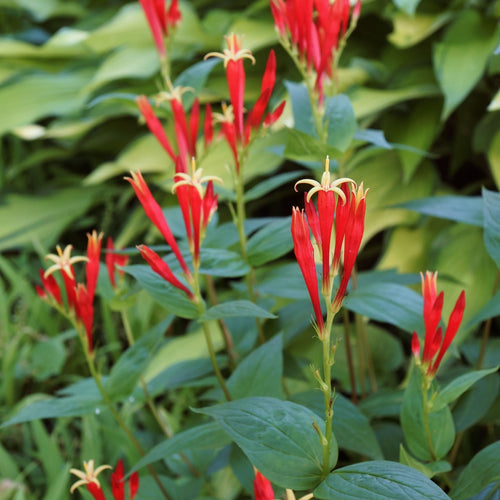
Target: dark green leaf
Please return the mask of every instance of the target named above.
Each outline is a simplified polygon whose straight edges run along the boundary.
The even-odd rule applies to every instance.
[[[338,95],[328,98],[326,102],[325,112],[323,120],[327,130],[327,143],[331,146],[340,151],[345,152],[351,144],[354,135],[357,129],[357,122],[352,105],[348,97],[342,93]]]
[[[422,299],[420,295],[414,291],[404,286],[391,283],[374,283],[358,289],[349,294],[344,303],[346,308],[375,320],[389,323],[411,333],[419,328],[422,323]]]
[[[422,214],[454,221],[461,222],[471,225],[483,227],[483,204],[480,197],[476,197],[451,195],[442,196],[419,199],[399,204],[396,206],[415,211]]]
[[[184,87],[193,89],[193,91],[184,93],[182,99],[185,108],[189,109],[194,99],[200,92],[203,88],[208,77],[214,67],[222,61],[218,58],[210,58],[210,59],[196,63],[181,73],[176,79],[174,83],[174,87]]]
[[[333,147],[323,143],[313,136],[299,130],[293,129],[287,129],[287,139],[284,154],[285,158],[296,161],[301,161],[309,163],[314,162],[324,163],[326,156],[333,158],[338,158],[341,154],[338,150]]]
[[[486,320],[500,315],[500,291],[498,291],[487,303],[467,324],[465,328],[467,330],[477,326],[479,324]]]
[[[279,187],[303,175],[303,171],[292,171],[272,176],[253,187],[246,192],[244,197],[246,202],[261,198],[270,192]]]
[[[324,434],[324,424],[315,413],[302,406],[291,402],[265,397],[252,397],[220,405],[197,410],[216,419],[247,456],[251,462],[267,479],[280,486],[301,490],[313,488],[319,483],[322,470],[323,452],[318,435],[312,425],[315,421]],[[329,465],[333,467],[337,460],[337,445],[334,441]]]
[[[447,499],[448,497],[438,486],[420,472],[399,463],[386,461],[372,461],[352,465],[333,471],[314,491],[314,496],[321,500],[351,500],[355,499],[386,500],[434,500]]]
[[[453,486],[450,492],[450,497],[454,500],[468,500],[492,482],[497,481],[500,475],[500,440],[485,448],[475,455],[462,472]]]
[[[246,317],[244,316],[263,318],[275,318],[275,315],[274,315],[250,301],[244,300],[236,300],[222,303],[212,307],[200,316],[200,321],[218,320],[219,319],[231,317]]]
[[[200,257],[201,265],[199,271],[200,273],[214,276],[227,277],[234,277],[245,276],[249,271],[249,265],[242,259],[240,254],[228,250],[216,248],[204,248],[202,247],[200,251]]]
[[[284,84],[289,94],[292,105],[292,109],[294,120],[294,127],[297,131],[302,132],[307,135],[317,137],[317,134],[309,96],[306,86],[300,83],[296,83],[289,81],[285,81]]]
[[[353,138],[360,141],[367,142],[375,146],[385,149],[393,149],[393,145],[388,142],[385,137],[384,132],[380,130],[368,129],[361,129],[355,131]]]
[[[280,220],[272,222],[261,229],[251,236],[247,243],[247,250],[249,263],[253,266],[259,266],[268,262],[276,259],[289,252],[293,247],[293,243],[291,235],[291,217],[287,217]]]
[[[495,262],[498,268],[500,268],[500,193],[493,192],[484,188],[482,189],[484,224],[484,241],[488,253]]]
[[[166,281],[152,270],[148,265],[133,265],[123,268],[127,273],[133,276],[146,291],[161,305],[168,311],[180,317],[187,318],[194,318],[198,316],[197,308],[189,299],[184,292],[178,289]]]

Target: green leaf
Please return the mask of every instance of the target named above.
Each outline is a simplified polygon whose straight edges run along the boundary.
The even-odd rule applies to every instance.
[[[327,129],[327,143],[331,146],[340,151],[345,152],[351,144],[354,134],[358,128],[356,119],[352,105],[348,97],[344,94],[340,94],[327,99],[323,121]]]
[[[232,251],[218,248],[202,248],[200,250],[200,259],[201,265],[199,271],[202,274],[223,277],[237,277],[244,276],[248,273],[250,268],[246,262],[242,259],[240,254]]]
[[[483,187],[482,191],[483,203],[484,227],[484,242],[488,253],[495,262],[498,268],[500,268],[500,193],[497,193],[490,191]]]
[[[40,242],[46,247],[53,246],[60,234],[71,222],[85,213],[97,195],[103,192],[99,189],[78,187],[54,192],[47,196],[19,195],[12,194],[5,197],[4,202],[0,207],[0,250],[10,249],[33,244],[34,241]]]
[[[344,302],[345,307],[350,310],[368,317],[375,320],[390,323],[410,333],[418,329],[422,322],[422,298],[418,293],[402,285],[391,283],[374,283],[359,288],[353,291],[349,294]]]
[[[0,443],[0,477],[4,478],[15,479],[20,473],[19,469],[17,465],[10,452],[8,452]]]
[[[327,155],[334,159],[342,154],[333,147],[323,143],[314,136],[296,129],[287,129],[287,137],[285,149],[283,153],[285,158],[296,161],[311,162],[315,161],[323,164]]]
[[[112,400],[120,400],[130,395],[137,383],[149,361],[152,354],[155,351],[164,335],[164,331],[157,329],[153,329],[152,331],[143,336],[124,352],[113,366],[105,385],[105,389]]]
[[[296,83],[289,81],[285,81],[284,84],[289,94],[292,106],[292,110],[294,121],[294,129],[299,132],[302,132],[306,135],[317,137],[317,133],[309,95],[306,86],[300,83]]]
[[[319,483],[322,471],[323,452],[318,435],[312,425],[315,421],[321,431],[325,433],[324,424],[315,413],[304,407],[291,402],[265,397],[253,397],[201,409],[195,411],[211,416],[216,419],[247,456],[251,462],[268,479],[279,486],[300,490],[311,489]],[[333,438],[330,466],[333,467],[337,461],[337,444]]]
[[[287,172],[272,176],[266,179],[255,186],[246,191],[244,198],[246,202],[258,199],[263,197],[275,189],[293,180],[302,175],[303,175],[303,171],[293,171],[291,172]]]
[[[350,500],[354,499],[399,500],[437,500],[449,498],[438,486],[420,472],[399,463],[386,461],[372,461],[352,465],[335,470],[314,491],[314,496],[321,500]]]
[[[393,145],[387,141],[385,137],[384,132],[380,130],[370,129],[362,129],[355,131],[354,136],[353,134],[354,139],[369,143],[377,147],[385,149],[393,149]]]
[[[402,444],[400,446],[400,456],[399,460],[401,464],[409,466],[425,475],[426,477],[431,478],[435,475],[443,472],[447,472],[451,470],[451,465],[445,461],[441,461],[424,464],[413,457],[407,452]]]
[[[500,315],[500,291],[497,292],[486,304],[466,325],[465,329],[468,330],[478,325],[487,319],[495,317]]]
[[[489,145],[488,154],[488,160],[490,164],[490,169],[495,180],[496,185],[499,190],[500,188],[500,130],[494,137]]]
[[[437,196],[410,201],[398,204],[397,206],[418,212],[422,214],[454,221],[461,222],[471,225],[483,227],[483,203],[481,197],[450,195],[445,196]]]
[[[440,391],[433,403],[433,411],[438,411],[445,407],[450,403],[454,401],[478,381],[484,377],[498,370],[499,365],[490,369],[474,371],[465,374],[456,378]]]
[[[442,42],[435,44],[434,49],[433,59],[436,76],[445,97],[445,103],[442,113],[442,120],[446,119],[455,108],[462,102],[479,80],[485,71],[487,63],[497,41],[496,24],[481,16],[479,12],[472,9],[468,9],[461,12],[455,21],[448,28]]]
[[[202,321],[216,320],[231,317],[246,317],[269,318],[275,318],[276,316],[266,310],[247,300],[236,300],[234,301],[230,301],[219,304],[210,308],[200,316],[199,320]]]
[[[228,435],[217,422],[210,422],[180,432],[151,449],[148,453],[137,462],[130,473],[140,469],[156,461],[165,459],[175,454],[192,450],[208,450],[221,448],[230,443],[230,439]]]
[[[492,482],[497,481],[500,476],[500,441],[497,441],[482,450],[474,456],[461,473],[450,492],[450,497],[454,500],[468,500],[475,495]]]
[[[334,414],[332,423],[332,427],[336,437],[339,448],[355,452],[373,459],[379,459],[384,458],[374,432],[367,417],[352,403],[346,398],[340,394],[336,394],[334,401],[333,408]],[[323,396],[319,391],[315,390],[296,394],[292,396],[292,400],[312,410],[320,417],[324,414],[324,400]]]
[[[455,431],[451,412],[447,406],[438,410],[430,409],[428,416],[428,425],[430,437],[435,457],[433,457],[430,450],[424,421],[422,379],[423,375],[418,367],[412,366],[409,383],[405,390],[401,412],[401,422],[405,438],[409,451],[418,459],[424,461],[430,461],[434,459],[439,459],[445,456],[451,448],[455,439]]]
[[[279,334],[249,354],[237,367],[227,382],[227,386],[233,399],[240,399],[253,396],[264,396],[275,397],[279,399],[284,397],[282,385],[283,369],[282,342],[281,335]]]
[[[47,478],[47,483],[51,484],[57,481],[63,467],[63,463],[60,454],[58,446],[57,439],[49,435],[43,424],[38,420],[30,422],[30,426],[37,449],[37,453],[36,454],[43,467],[45,475]]]
[[[250,237],[247,243],[247,248],[248,260],[251,265],[256,267],[276,259],[289,252],[293,247],[293,241],[291,235],[291,217],[286,217],[270,223],[258,231]]]
[[[198,316],[198,311],[196,305],[191,302],[184,292],[178,289],[166,281],[152,270],[148,265],[133,265],[124,267],[125,272],[133,276],[146,291],[161,305],[168,311],[180,317],[191,319]]]

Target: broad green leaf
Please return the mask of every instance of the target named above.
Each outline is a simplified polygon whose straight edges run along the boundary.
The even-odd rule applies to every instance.
[[[330,158],[335,158],[341,155],[341,153],[333,147],[323,143],[312,135],[301,131],[294,128],[295,129],[287,129],[287,137],[285,149],[283,154],[285,158],[296,161],[324,163],[326,156],[330,156]]]
[[[322,500],[351,500],[355,498],[363,498],[377,500],[444,500],[449,498],[435,483],[419,472],[407,466],[395,462],[383,461],[375,461],[356,464],[334,470],[314,491],[315,498]]]
[[[58,337],[41,340],[34,344],[30,353],[30,357],[29,361],[32,372],[38,380],[44,380],[54,375],[59,375],[66,360],[67,353],[64,344],[63,339]]]
[[[0,444],[0,477],[4,478],[15,479],[20,473],[19,469],[15,461],[10,453]]]
[[[130,472],[141,469],[147,465],[159,460],[163,460],[175,454],[187,451],[191,449],[213,449],[221,448],[226,445],[231,441],[227,434],[218,423],[210,422],[180,432],[151,449],[147,454],[138,461]]]
[[[54,244],[62,231],[74,220],[85,213],[94,200],[96,196],[102,192],[100,189],[79,187],[61,190],[46,196],[20,195],[14,194],[5,196],[4,202],[0,207],[0,251],[30,245],[34,242],[39,242],[46,248]]]
[[[409,466],[425,475],[426,477],[431,478],[435,475],[443,472],[447,472],[451,470],[451,466],[448,462],[444,461],[433,462],[424,464],[413,457],[408,453],[402,444],[400,446],[400,456],[399,461],[401,464]]]
[[[283,369],[282,340],[280,333],[273,338],[252,352],[239,363],[236,369],[227,381],[227,387],[233,399],[240,399],[253,396],[268,396],[280,399],[284,397],[282,385]]]
[[[246,262],[242,259],[240,254],[232,251],[218,248],[204,248],[202,247],[200,251],[200,259],[201,265],[199,271],[202,274],[224,277],[235,277],[244,276],[248,273],[250,268]]]
[[[48,481],[49,486],[42,500],[52,500],[56,498],[61,499],[61,500],[68,497],[69,485],[71,476],[69,471],[71,466],[68,464],[63,465],[65,466],[59,468],[57,475],[53,481]]]
[[[350,292],[344,302],[345,307],[350,310],[368,317],[375,320],[390,323],[410,333],[418,329],[422,322],[422,298],[418,293],[404,286],[391,283],[381,283],[366,286]]]
[[[235,21],[227,31],[229,33],[231,32],[244,34],[244,44],[243,48],[247,48],[254,52],[265,47],[276,44],[276,31],[273,23],[264,18],[254,19],[249,16],[242,15],[237,17]]]
[[[493,99],[490,103],[487,109],[489,110],[487,111],[496,111],[500,109],[500,90],[498,90]]]
[[[198,311],[196,305],[189,299],[185,293],[164,280],[162,277],[157,274],[147,265],[133,265],[124,267],[125,272],[133,276],[146,291],[163,307],[168,311],[180,317],[192,319],[198,316]]]
[[[454,500],[468,500],[479,492],[490,483],[497,481],[500,475],[500,440],[478,452],[466,466],[454,484],[450,492],[450,497]]]
[[[323,121],[326,126],[327,132],[327,143],[331,146],[340,151],[345,152],[351,144],[353,136],[357,129],[357,122],[351,102],[345,94],[340,94],[333,97],[328,98],[326,102],[325,111]]]
[[[465,374],[458,377],[453,380],[439,392],[432,406],[434,411],[439,411],[450,403],[454,401],[478,381],[484,377],[498,370],[499,366],[489,369],[474,371]]]
[[[6,84],[0,88],[0,107],[3,111],[0,123],[0,136],[20,126],[31,124],[42,118],[75,113],[81,109],[87,96],[82,90],[92,74],[87,70],[73,71],[60,74],[50,74],[38,73],[25,75]]]
[[[500,268],[500,194],[490,191],[483,187],[482,191],[483,203],[484,227],[484,242],[488,253],[495,262],[498,268]]]
[[[263,197],[275,189],[284,185],[295,179],[300,176],[304,175],[304,172],[300,171],[293,171],[291,172],[286,172],[281,174],[275,175],[266,179],[255,186],[251,188],[246,192],[244,197],[246,202],[255,200]]]
[[[279,220],[274,221],[264,227],[251,236],[247,243],[247,248],[248,260],[251,265],[257,267],[284,255],[290,251],[293,247],[293,243],[291,235],[291,217],[286,217]]]
[[[318,435],[312,425],[315,421],[324,434],[324,424],[315,413],[300,405],[290,402],[267,397],[252,397],[215,406],[196,410],[201,413],[211,416],[217,420],[223,428],[243,451],[255,467],[266,477],[276,485],[300,490],[309,489],[317,485],[321,479],[323,452]],[[330,460],[330,468],[336,464],[338,451],[336,442],[333,438]]]
[[[403,397],[403,392],[401,389],[395,390],[387,390],[379,389],[379,390],[369,395],[359,403],[359,409],[370,418],[393,417],[398,417],[400,414]]]
[[[358,129],[354,134],[353,138],[357,140],[370,143],[374,146],[386,149],[393,149],[393,145],[389,143],[385,137],[384,132],[380,130],[370,129]]]
[[[420,14],[412,15],[402,12],[395,13],[392,17],[394,27],[393,31],[388,37],[389,41],[399,48],[403,49],[415,45],[428,37],[434,33],[453,18],[453,12],[445,11],[437,14]]]
[[[336,394],[334,401],[333,408],[334,414],[332,422],[332,427],[336,437],[339,448],[355,452],[373,459],[379,459],[383,458],[377,439],[370,425],[368,418],[352,403],[346,398],[340,394]],[[324,397],[319,391],[315,390],[296,394],[292,396],[292,401],[299,403],[312,410],[319,416],[324,416]]]
[[[317,138],[317,133],[309,95],[306,86],[300,83],[296,83],[289,81],[285,81],[284,84],[289,94],[291,102],[294,121],[294,129],[307,135]]]
[[[106,383],[105,388],[111,399],[118,400],[128,396],[133,390],[136,385],[153,353],[156,349],[164,334],[163,330],[153,329],[152,331],[143,336],[124,352],[113,366]]]
[[[500,377],[495,373],[485,377],[479,381],[456,402],[453,406],[453,417],[457,433],[465,430],[481,420],[487,413],[497,398],[499,393],[500,385]]]
[[[430,409],[428,415],[428,428],[434,454],[432,457],[427,438],[423,408],[422,373],[418,367],[413,366],[411,370],[410,379],[405,390],[401,412],[401,422],[407,446],[410,452],[418,459],[424,461],[430,461],[434,459],[440,459],[446,455],[451,448],[455,439],[455,431],[451,412],[447,406],[438,410]]]
[[[261,307],[258,306],[252,302],[247,300],[233,300],[235,301],[230,301],[219,304],[210,308],[199,317],[200,321],[208,321],[231,317],[244,317],[246,316],[260,318],[275,318],[276,316]]]
[[[462,11],[455,21],[448,28],[442,42],[435,45],[433,59],[436,76],[445,97],[445,103],[442,113],[442,120],[446,119],[455,108],[462,102],[479,80],[485,71],[487,62],[497,42],[496,24],[481,16],[478,11],[471,9]]]
[[[426,198],[405,202],[398,205],[398,206],[413,210],[422,214],[431,216],[465,223],[470,225],[483,227],[483,204],[480,197],[452,195],[441,196]]]
[[[369,116],[380,112],[401,102],[414,99],[426,97],[433,97],[439,95],[439,88],[434,84],[430,82],[413,85],[405,88],[385,90],[366,88],[355,88],[348,93],[354,109],[357,119],[360,120]]]
[[[63,467],[63,463],[58,446],[57,439],[49,434],[42,423],[38,420],[30,422],[30,426],[37,450],[36,455],[42,466],[47,479],[47,483],[50,484],[55,483],[59,477]]]

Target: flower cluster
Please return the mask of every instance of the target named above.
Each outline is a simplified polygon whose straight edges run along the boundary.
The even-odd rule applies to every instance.
[[[271,0],[271,8],[278,34],[283,45],[291,50],[298,58],[306,73],[314,78],[314,86],[322,103],[324,82],[326,78],[333,79],[335,67],[337,60],[336,55],[341,42],[354,27],[360,15],[361,1],[357,0],[351,12],[350,0]]]
[[[361,243],[363,235],[366,204],[366,192],[362,184],[358,187],[352,179],[341,178],[334,181],[330,180],[329,161],[327,157],[321,182],[307,179],[299,181],[295,184],[310,184],[314,187],[305,195],[305,209],[293,208],[291,229],[294,245],[294,250],[312,302],[320,338],[324,331],[324,322],[320,304],[315,259],[315,248],[322,265],[322,295],[330,302],[334,278],[338,274],[342,256],[343,267],[340,285],[334,298],[330,305],[331,311],[335,313],[340,309]],[[312,195],[317,194],[317,208],[312,201]],[[312,233],[314,245],[311,241],[310,232]]]
[[[170,36],[171,32],[181,21],[181,14],[179,9],[178,0],[171,0],[169,7],[167,9],[166,0],[139,0],[145,15],[154,39],[155,44],[160,57],[163,61],[166,57],[165,41]]]
[[[230,106],[223,106],[223,113],[214,115],[221,124],[223,134],[233,154],[237,171],[240,167],[240,161],[239,152],[249,144],[252,131],[257,131],[263,121],[265,126],[271,126],[281,115],[285,104],[285,100],[272,112],[264,115],[270,99],[276,80],[276,59],[274,51],[270,52],[262,80],[260,94],[252,110],[245,117],[244,112],[244,100],[246,76],[244,65],[244,59],[249,59],[255,64],[255,60],[250,50],[241,48],[241,40],[237,35],[232,34],[226,37],[227,48],[221,53],[213,52],[206,54],[205,58],[212,57],[220,57],[224,63],[231,104]]]
[[[78,324],[84,326],[89,354],[93,349],[93,329],[94,309],[93,304],[99,271],[102,234],[95,231],[88,235],[87,256],[71,256],[72,245],[66,246],[64,250],[57,246],[57,254],[48,254],[45,259],[54,262],[46,271],[40,270],[40,275],[42,282],[42,286],[36,285],[37,294],[51,305],[58,308],[64,312]],[[77,283],[73,267],[76,262],[86,262],[86,278],[85,283]],[[55,271],[60,271],[64,284],[66,296],[66,302],[64,302],[59,284],[54,276]]]
[[[439,324],[441,320],[444,292],[437,294],[437,272],[434,273],[427,271],[425,275],[421,274],[422,284],[422,292],[424,304],[423,311],[425,330],[424,346],[421,361],[428,377],[433,378],[437,371],[444,355],[451,344],[460,326],[465,308],[465,291],[461,292],[450,315],[447,327],[443,338],[442,328]],[[416,359],[420,362],[420,342],[416,332],[413,332],[412,343],[412,352]]]
[[[84,471],[76,469],[71,469],[69,471],[80,479],[72,485],[70,491],[72,493],[81,486],[85,485],[95,500],[107,500],[102,489],[98,476],[102,471],[113,468],[108,465],[103,465],[94,470],[94,461],[92,460],[87,462],[83,461]],[[114,471],[111,476],[111,488],[114,500],[125,500],[125,487],[123,461],[120,458]],[[130,475],[129,482],[129,500],[133,500],[136,496],[139,488],[139,480],[138,473],[135,472]]]
[[[176,172],[187,173],[189,161],[193,158],[197,158],[197,142],[200,117],[200,108],[199,99],[195,99],[188,117],[182,101],[182,94],[190,89],[178,87],[171,87],[169,92],[161,92],[158,96],[158,101],[169,100],[173,117],[177,151],[175,151],[162,126],[146,96],[143,95],[137,98],[138,107],[149,129],[176,165]],[[204,134],[204,145],[206,149],[213,140],[212,114],[211,107],[207,103],[203,128]]]

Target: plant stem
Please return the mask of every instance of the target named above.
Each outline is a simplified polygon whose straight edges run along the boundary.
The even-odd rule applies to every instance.
[[[351,388],[351,400],[353,404],[357,404],[357,391],[355,375],[354,366],[352,355],[350,336],[349,317],[348,311],[344,307],[343,311],[344,329],[344,336],[346,352]]]
[[[95,367],[92,354],[89,351],[85,336],[85,331],[84,333],[78,325],[77,330],[83,345],[85,357],[91,374],[105,403],[120,427],[137,450],[141,456],[145,456],[145,453],[140,444],[136,439],[123,419],[113,403],[102,383],[100,374],[97,371]],[[147,465],[148,469],[161,492],[167,500],[171,500],[171,498],[161,482],[154,469],[151,465]]]
[[[438,460],[437,459],[433,446],[432,440],[430,432],[429,421],[429,415],[428,392],[428,384],[424,375],[423,382],[423,413],[424,427],[427,441],[430,453],[433,460],[434,461]]]

